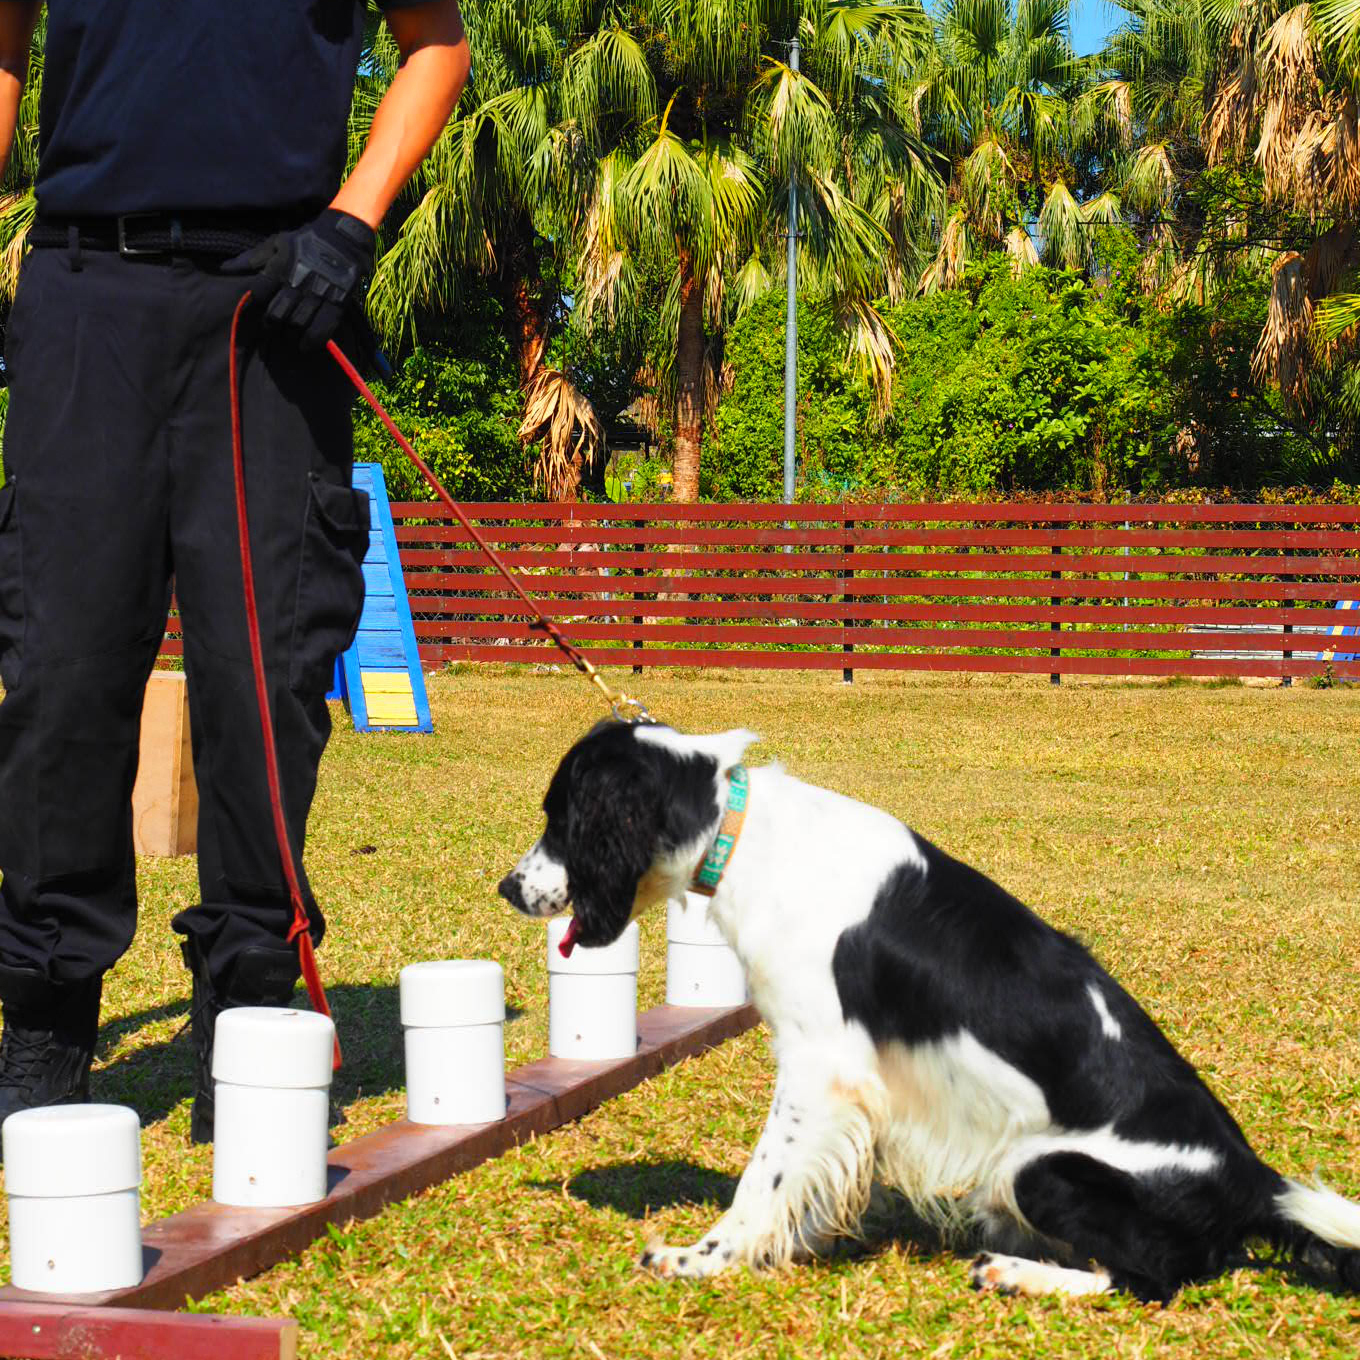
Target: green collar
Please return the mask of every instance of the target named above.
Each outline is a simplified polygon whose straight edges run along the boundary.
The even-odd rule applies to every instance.
[[[725,811],[717,834],[703,862],[696,871],[690,889],[698,894],[711,897],[716,892],[731,857],[742,828],[747,810],[749,783],[748,773],[744,765],[734,765],[728,773],[729,789]]]

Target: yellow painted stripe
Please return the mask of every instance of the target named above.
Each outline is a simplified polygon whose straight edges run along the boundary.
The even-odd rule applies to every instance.
[[[369,722],[372,726],[414,727],[419,724],[409,673],[390,671],[363,671],[361,677]]]

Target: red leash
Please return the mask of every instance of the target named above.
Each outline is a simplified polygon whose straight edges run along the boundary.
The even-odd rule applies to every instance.
[[[317,967],[312,938],[284,813],[276,745],[263,658],[248,523],[241,428],[237,338],[240,319],[252,296],[248,290],[239,300],[232,317],[229,341],[229,376],[235,497],[245,610],[274,830],[293,915],[286,941],[297,945],[302,975],[314,1010],[329,1017],[330,1010]],[[598,688],[620,720],[651,721],[644,705],[624,694],[611,689],[594,666],[537,607],[517,579],[413,448],[335,341],[327,343],[328,352],[438,496],[533,615],[533,626],[545,632],[576,668]],[[342,1056],[337,1032],[333,1062],[338,1069]]]
[[[314,1010],[326,1016],[331,1014],[318,969],[293,851],[289,840],[283,806],[277,752],[262,651],[246,504],[238,372],[237,332],[240,318],[252,295],[247,291],[240,299],[233,314],[230,332],[229,373],[235,497],[246,618],[258,708],[260,716],[267,778],[275,835],[294,916],[286,940],[297,945],[302,975]],[[337,1031],[334,1046],[333,1067],[340,1068],[342,1057]]]

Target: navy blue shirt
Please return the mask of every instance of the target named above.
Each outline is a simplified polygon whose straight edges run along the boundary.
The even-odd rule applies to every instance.
[[[364,31],[364,0],[49,0],[40,123],[39,210],[47,217],[104,216],[142,211],[190,209],[311,211],[326,207],[339,187],[346,162],[347,122]],[[379,0],[385,10],[430,0]]]

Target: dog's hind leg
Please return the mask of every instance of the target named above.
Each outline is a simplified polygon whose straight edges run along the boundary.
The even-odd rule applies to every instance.
[[[710,1275],[741,1264],[757,1269],[778,1268],[798,1256],[813,1253],[837,1235],[854,1234],[870,1195],[874,1162],[875,1127],[873,1091],[867,1086],[863,1094],[840,1081],[780,1075],[767,1123],[740,1181],[731,1208],[695,1245],[680,1248],[654,1242],[642,1255],[640,1265],[664,1277]],[[796,1059],[786,1058],[785,1071],[799,1071]]]
[[[1112,1287],[1126,1290],[1146,1300],[1168,1301],[1184,1283],[1218,1274],[1241,1237],[1242,1213],[1232,1189],[1245,1178],[1222,1174],[1220,1165],[1199,1172],[1165,1164],[1135,1173],[1085,1153],[1063,1152],[1040,1156],[1017,1168],[1008,1196],[1022,1224],[1034,1231],[1053,1264],[991,1254],[978,1258],[971,1271],[974,1287],[1024,1293],[1042,1292],[1095,1293]]]

